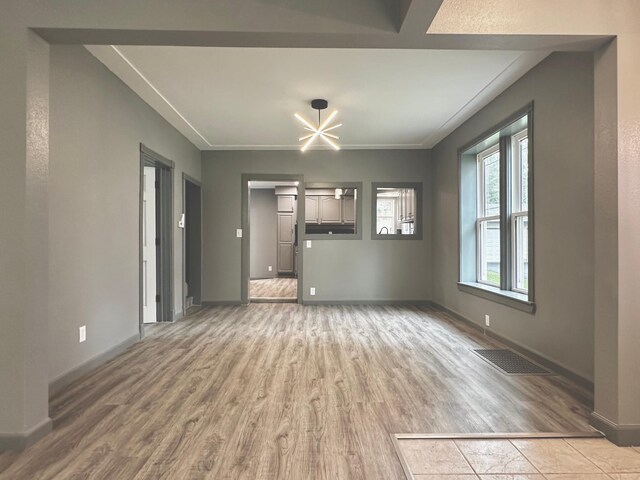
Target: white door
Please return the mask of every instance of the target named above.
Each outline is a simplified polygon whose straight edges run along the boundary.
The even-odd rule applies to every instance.
[[[143,307],[143,323],[153,323],[157,321],[157,309],[156,296],[157,292],[156,271],[156,190],[155,186],[156,176],[156,171],[155,167],[144,167],[143,198]]]

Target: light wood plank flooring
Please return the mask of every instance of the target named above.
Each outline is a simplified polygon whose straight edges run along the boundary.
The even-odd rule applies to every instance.
[[[23,454],[0,454],[0,479],[90,479],[281,479],[304,480],[377,479],[392,480],[405,478],[390,438],[390,433],[558,431],[588,430],[591,395],[560,377],[506,377],[469,350],[499,345],[430,307],[386,306],[303,306],[295,304],[253,304],[248,307],[208,307],[175,324],[151,326],[145,339],[51,399],[54,431]]]
[[[253,299],[269,298],[278,299],[291,299],[296,300],[297,296],[297,279],[295,278],[280,277],[280,278],[250,280],[250,298]]]

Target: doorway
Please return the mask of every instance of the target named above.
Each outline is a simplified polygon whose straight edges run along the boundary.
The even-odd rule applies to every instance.
[[[304,202],[299,202],[300,191],[304,189],[302,176],[292,175],[243,175],[243,200],[242,297],[243,303],[301,303],[302,291],[301,280],[302,264],[301,237],[304,227],[298,229],[298,225],[304,225]]]
[[[140,243],[140,314],[141,334],[143,334],[143,325],[173,321],[172,254],[172,185],[174,163],[141,144],[140,151],[140,227],[139,231]]]
[[[187,315],[190,309],[201,306],[202,264],[202,212],[201,183],[183,173],[183,209],[184,215],[180,225],[183,231],[183,288],[182,292],[183,302],[183,315]]]

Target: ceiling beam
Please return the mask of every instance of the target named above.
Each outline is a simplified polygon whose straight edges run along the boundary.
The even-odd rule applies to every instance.
[[[608,35],[539,35],[431,34],[418,36],[402,35],[395,33],[363,34],[277,33],[244,32],[132,30],[33,28],[37,33],[50,43],[55,44],[116,45],[238,47],[287,48],[367,48],[390,49],[443,49],[466,50],[519,50],[592,51],[611,39]]]
[[[435,17],[444,0],[398,0],[399,20],[399,34],[409,36],[424,36]]]

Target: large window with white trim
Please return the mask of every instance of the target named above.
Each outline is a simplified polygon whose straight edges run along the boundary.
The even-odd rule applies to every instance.
[[[525,110],[494,130],[460,150],[460,285],[463,290],[472,293],[471,288],[481,291],[480,295],[489,298],[496,295],[508,297],[509,301],[524,302],[529,309],[533,303],[532,235],[530,207],[532,195],[531,176],[532,157],[530,147],[532,105]]]

